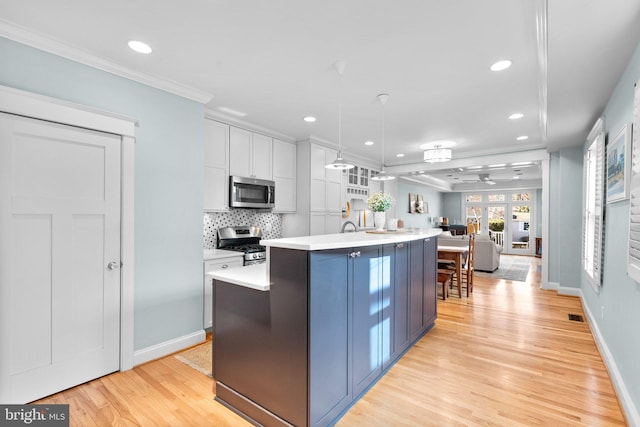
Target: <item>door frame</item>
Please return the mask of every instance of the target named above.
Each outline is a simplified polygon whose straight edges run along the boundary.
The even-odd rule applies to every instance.
[[[121,257],[120,343],[120,371],[132,369],[134,364],[134,286],[134,167],[135,126],[137,119],[100,110],[90,107],[0,85],[0,111],[11,114],[119,135],[121,139]]]

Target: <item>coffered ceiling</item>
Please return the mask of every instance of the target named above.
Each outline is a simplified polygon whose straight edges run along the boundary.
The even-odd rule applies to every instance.
[[[490,166],[487,155],[535,150],[553,151],[581,144],[607,101],[640,38],[640,2],[628,0],[459,0],[454,1],[414,0],[395,2],[376,0],[335,1],[257,0],[112,1],[106,2],[31,0],[3,0],[0,6],[0,35],[204,102],[210,114],[260,129],[276,131],[282,138],[292,140],[315,139],[334,144],[338,143],[338,102],[342,103],[342,144],[345,155],[381,163],[383,109],[376,96],[382,92],[391,95],[384,108],[385,164],[405,175],[423,179],[416,172],[429,170],[433,177],[451,183],[479,178],[470,166]],[[421,145],[438,140],[453,140],[453,160],[464,161],[465,167],[423,163]],[[128,40],[141,40],[152,46],[153,52],[144,56],[127,48]],[[496,180],[516,176],[512,167],[489,172]],[[505,71],[490,71],[491,64],[508,58],[513,64]],[[338,59],[347,63],[340,79],[333,66]],[[523,177],[540,168],[535,164],[521,171]],[[515,112],[525,116],[514,121],[507,118]],[[316,117],[314,124],[302,120],[308,115]],[[527,153],[513,158],[528,161]]]

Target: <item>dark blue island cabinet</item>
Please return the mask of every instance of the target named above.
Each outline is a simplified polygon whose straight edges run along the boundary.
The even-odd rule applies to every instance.
[[[270,291],[252,299],[253,303],[246,306],[247,313],[239,313],[239,294],[229,295],[234,300],[220,301],[231,285],[216,281],[215,297],[214,352],[217,399],[257,424],[272,425],[331,426],[423,335],[433,327],[436,316],[436,236],[399,243],[313,251],[306,251],[274,247],[270,248]],[[242,293],[261,292],[245,289]],[[258,368],[248,365],[259,362]]]

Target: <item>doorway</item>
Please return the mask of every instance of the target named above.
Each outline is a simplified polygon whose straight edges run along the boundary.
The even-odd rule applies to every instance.
[[[133,140],[135,120],[0,85],[0,124],[0,235],[4,236],[0,241],[0,340],[7,345],[0,346],[0,400],[4,403],[25,403],[117,370],[133,368]]]

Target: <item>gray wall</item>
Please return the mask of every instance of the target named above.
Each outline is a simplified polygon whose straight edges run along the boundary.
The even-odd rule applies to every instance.
[[[443,212],[441,216],[449,218],[449,224],[454,224],[463,222],[462,213],[462,201],[460,192],[452,192],[450,193],[443,193]]]
[[[582,279],[581,288],[587,308],[595,317],[597,326],[615,362],[632,400],[635,406],[636,416],[640,410],[640,366],[638,359],[640,352],[640,285],[626,275],[626,261],[628,238],[629,200],[605,205],[605,227],[603,275],[601,292],[597,295],[587,281]],[[604,111],[605,121],[605,131],[610,139],[626,124],[632,122],[633,112],[633,98],[634,84],[640,77],[640,44],[639,44],[626,70],[609,100]]]
[[[204,108],[201,104],[53,55],[5,39],[0,37],[0,84],[137,118],[135,153],[135,207],[134,348],[137,350],[201,330],[203,313],[202,269],[203,167],[203,126]]]
[[[431,218],[441,216],[442,208],[442,193],[419,184],[399,179],[397,183],[396,194],[396,213],[397,217],[405,222],[405,227],[422,228],[427,228],[432,226]],[[413,214],[409,213],[409,194],[421,194],[424,200],[428,205],[429,212],[424,214]]]
[[[582,209],[577,207],[582,207],[583,151],[581,146],[560,149],[559,164],[559,179],[557,187],[559,191],[558,198],[559,199],[557,216],[551,218],[557,218],[557,223],[563,225],[554,230],[558,237],[557,248],[558,279],[561,287],[580,287],[579,279],[581,274],[582,222]]]

